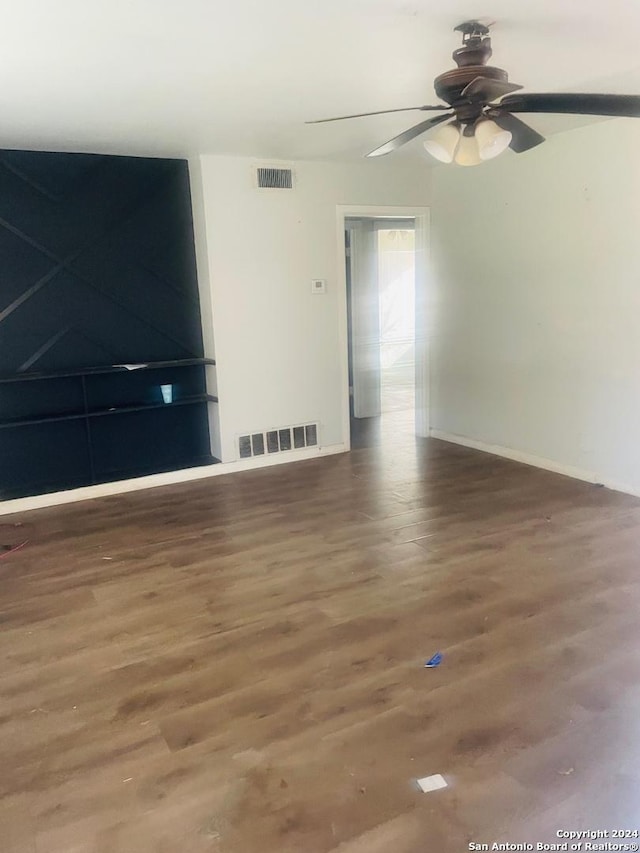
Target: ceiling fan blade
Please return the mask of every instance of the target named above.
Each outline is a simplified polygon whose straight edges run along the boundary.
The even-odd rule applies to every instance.
[[[530,149],[540,144],[545,141],[544,137],[528,125],[515,116],[506,112],[494,113],[493,110],[488,113],[492,119],[504,130],[510,131],[513,137],[509,146],[514,152],[521,153]]]
[[[523,88],[521,85],[478,76],[468,84],[462,92],[461,96],[473,102],[489,102],[508,94]]]
[[[329,118],[305,122],[305,124],[310,124],[331,122],[360,117],[364,117],[391,113],[416,110],[425,111],[440,111],[448,107],[445,105],[438,106],[426,105],[408,108],[402,108],[358,114]]]
[[[451,118],[453,113],[449,112],[443,115],[434,117],[426,120],[396,136],[381,146],[368,153],[366,157],[375,157],[384,155],[396,150],[413,139],[440,123]]]
[[[515,112],[578,114],[593,115],[640,117],[640,95],[623,95],[576,93],[526,94],[508,95],[496,106],[497,109]]]

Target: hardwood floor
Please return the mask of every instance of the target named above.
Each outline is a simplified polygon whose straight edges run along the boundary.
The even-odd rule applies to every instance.
[[[2,662],[0,713],[0,849],[5,853],[456,853],[475,843],[559,842],[556,830],[640,829],[640,629],[638,625],[640,500],[436,440],[406,441],[336,456],[0,519],[0,543],[29,543],[0,561],[0,603]],[[450,787],[423,795],[413,780],[441,772]],[[423,662],[438,650],[445,656],[439,669],[425,669]]]

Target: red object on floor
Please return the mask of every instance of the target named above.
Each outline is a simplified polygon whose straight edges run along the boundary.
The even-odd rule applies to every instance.
[[[8,550],[0,554],[0,560],[3,559],[18,550],[25,546],[29,542],[26,540],[18,545],[12,547]]]

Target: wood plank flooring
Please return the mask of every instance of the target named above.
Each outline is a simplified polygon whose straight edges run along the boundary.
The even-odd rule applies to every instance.
[[[640,500],[436,440],[406,441],[347,454],[0,519],[0,543],[30,542],[0,562],[1,677],[0,708],[0,849],[6,853],[459,853],[474,843],[558,842],[557,829],[640,829],[640,570]],[[448,789],[423,795],[413,780],[438,772],[446,776]],[[439,669],[425,669],[423,662],[438,650],[445,656]]]

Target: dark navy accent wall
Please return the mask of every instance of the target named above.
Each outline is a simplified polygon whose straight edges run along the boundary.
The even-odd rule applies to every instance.
[[[185,160],[0,150],[0,498],[47,491],[210,461],[204,366],[192,361],[204,359],[195,258],[188,166]],[[56,378],[50,375],[134,362],[178,362],[137,376],[122,370],[110,379]],[[172,384],[172,404],[165,405],[160,387]],[[15,383],[35,374],[51,377]]]
[[[5,151],[0,153],[0,375],[32,369],[43,371],[107,363],[187,358],[203,356],[187,161],[90,155]]]

